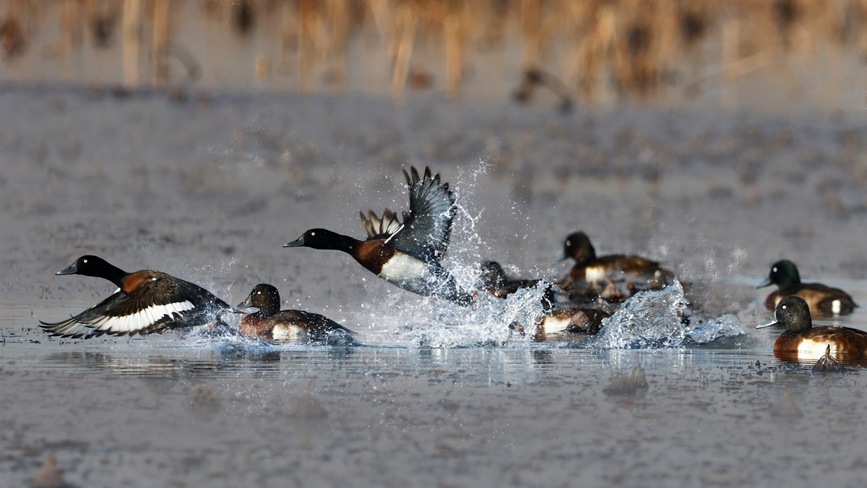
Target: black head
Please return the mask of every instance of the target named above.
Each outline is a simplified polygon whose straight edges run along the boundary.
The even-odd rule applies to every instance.
[[[255,307],[259,309],[264,315],[270,315],[279,312],[280,304],[280,300],[279,291],[272,285],[263,283],[256,285],[246,299],[235,308],[239,309],[243,309]]]
[[[351,251],[358,241],[350,237],[341,235],[326,229],[316,228],[307,231],[294,241],[284,244],[283,247],[307,247],[317,249]]]
[[[106,277],[113,274],[117,268],[101,258],[93,255],[85,255],[80,257],[68,267],[56,272],[56,275],[71,275],[75,274],[87,276],[100,277]]]
[[[481,275],[481,279],[484,286],[496,288],[502,286],[507,280],[506,274],[501,265],[495,261],[485,261],[480,265]]]
[[[793,333],[802,332],[808,330],[812,327],[812,320],[808,305],[803,299],[795,296],[789,296],[782,299],[778,304],[775,311],[775,321],[771,323],[757,328],[779,325],[786,327],[787,331]]]
[[[596,258],[595,250],[586,234],[582,232],[576,232],[569,235],[564,242],[563,259],[572,258],[579,263],[590,261]]]
[[[775,284],[782,288],[800,284],[801,282],[798,270],[795,264],[789,260],[780,260],[773,264],[770,270],[768,277],[756,287],[761,288]]]

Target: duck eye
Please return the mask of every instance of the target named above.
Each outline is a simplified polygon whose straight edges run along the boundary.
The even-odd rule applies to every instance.
[[[772,272],[776,272],[778,271],[777,267],[773,267],[772,270]]]

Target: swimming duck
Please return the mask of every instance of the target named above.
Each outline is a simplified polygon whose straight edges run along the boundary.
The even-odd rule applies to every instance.
[[[537,319],[537,335],[541,332],[547,338],[554,336],[560,336],[565,333],[591,335],[597,334],[603,327],[603,320],[611,316],[609,313],[598,309],[581,307],[562,307],[549,312]]]
[[[614,255],[597,256],[594,248],[586,234],[582,232],[575,232],[566,237],[564,244],[563,259],[572,258],[576,262],[568,274],[560,281],[563,288],[568,288],[574,300],[576,295],[590,296],[597,295],[612,301],[618,301],[632,296],[635,292],[647,289],[658,290],[672,283],[675,278],[674,273],[661,267],[659,263],[639,256],[618,254]]]
[[[603,320],[611,316],[603,310],[583,307],[562,307],[545,313],[537,318],[535,322],[536,328],[533,340],[539,342],[568,339],[570,334],[595,335],[603,328]],[[525,327],[520,322],[514,322],[508,327],[522,336],[525,332]]]
[[[867,360],[867,331],[844,327],[832,326],[813,327],[809,307],[804,300],[796,296],[789,296],[781,299],[775,310],[775,321],[768,324],[757,326],[757,329],[778,325],[783,325],[786,329],[774,342],[774,352],[776,357],[783,359],[817,360],[822,357],[829,346],[828,354],[839,360]]]
[[[342,344],[352,343],[352,331],[320,314],[298,310],[280,310],[280,296],[278,290],[270,284],[258,284],[252,290],[246,299],[235,308],[239,310],[256,307],[258,311],[245,316],[240,323],[239,331],[243,336],[258,338],[268,341],[285,342],[315,342],[331,344],[337,343]]]
[[[200,286],[158,271],[144,270],[129,273],[118,268],[98,256],[86,255],[79,258],[69,266],[57,272],[56,275],[80,275],[104,278],[120,288],[116,292],[96,305],[69,319],[54,323],[40,322],[42,328],[53,336],[77,338],[88,338],[103,335],[131,335],[161,332],[168,328],[186,328],[218,322],[222,313],[230,309],[229,305]]]
[[[410,195],[410,211],[404,212],[402,224],[394,212],[386,209],[380,218],[371,210],[366,217],[362,211],[360,216],[369,237],[363,241],[320,228],[308,230],[296,240],[288,243],[283,247],[307,247],[317,249],[342,251],[350,255],[361,265],[381,278],[397,286],[420,295],[442,297],[462,305],[471,305],[474,301],[472,295],[460,289],[452,275],[442,267],[441,262],[448,248],[451,226],[455,211],[454,198],[447,183],[440,184],[440,175],[431,176],[430,168],[425,168],[423,178],[414,167],[410,173],[404,172]]]
[[[495,261],[485,261],[480,265],[481,273],[480,277],[481,283],[481,288],[487,291],[497,298],[504,298],[523,288],[536,288],[541,283],[545,283],[544,293],[542,299],[542,305],[545,310],[549,309],[554,305],[556,298],[552,285],[541,280],[514,279],[508,276],[505,271],[499,263]]]
[[[767,278],[756,287],[761,288],[774,284],[778,285],[778,290],[769,294],[765,301],[766,308],[773,311],[784,296],[797,296],[806,301],[812,315],[831,315],[850,314],[857,306],[850,295],[840,289],[831,287],[818,283],[802,283],[796,266],[791,260],[780,260],[773,264]]]

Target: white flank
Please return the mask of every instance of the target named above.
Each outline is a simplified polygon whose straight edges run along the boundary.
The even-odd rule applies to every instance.
[[[596,282],[607,281],[608,277],[605,268],[598,266],[590,267],[585,269],[585,281],[592,282]]]
[[[163,318],[167,316],[171,317],[175,314],[179,314],[184,311],[196,308],[190,301],[185,301],[161,305],[152,305],[131,315],[112,317],[106,316],[95,321],[93,325],[98,330],[117,333],[126,332],[126,333],[139,331],[148,328]]]
[[[542,323],[546,335],[551,334],[559,334],[565,332],[569,326],[572,318],[559,318],[551,316],[545,316]]]
[[[838,298],[832,302],[832,313],[835,314],[840,314],[841,310],[841,302]]]
[[[798,355],[799,359],[818,359],[825,355],[826,346],[830,345],[830,354],[833,356],[837,356],[837,346],[832,342],[823,342],[811,340],[803,340],[798,347]]]
[[[297,342],[305,338],[306,329],[293,325],[289,325],[277,324],[272,331],[273,340],[284,342]]]
[[[406,283],[416,281],[421,277],[422,280],[427,280],[429,272],[425,263],[417,259],[401,254],[396,254],[383,266],[379,276],[388,281],[395,283]]]

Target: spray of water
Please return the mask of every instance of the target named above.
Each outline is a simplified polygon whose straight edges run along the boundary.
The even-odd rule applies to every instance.
[[[691,315],[680,282],[676,282],[660,291],[647,291],[639,293],[624,303],[620,309],[606,321],[603,330],[588,344],[593,347],[604,349],[632,349],[681,347],[687,345],[708,343],[720,338],[745,334],[741,325],[735,316],[725,315],[707,320],[697,315]]]

